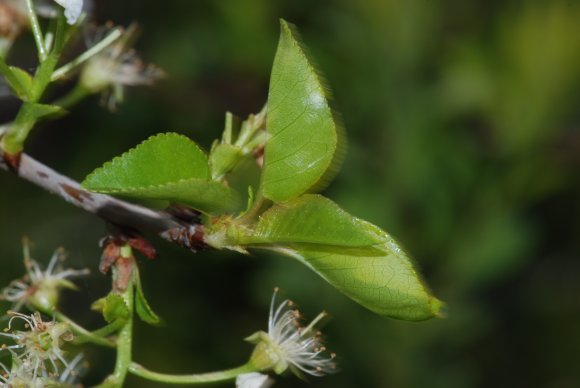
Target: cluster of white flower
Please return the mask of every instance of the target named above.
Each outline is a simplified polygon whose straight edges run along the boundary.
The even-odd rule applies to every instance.
[[[14,312],[8,312],[12,316],[9,322],[7,331],[0,332],[0,336],[7,337],[14,341],[13,345],[2,345],[0,349],[10,351],[12,355],[12,364],[10,369],[1,363],[0,366],[3,371],[0,375],[0,385],[10,387],[38,387],[72,385],[78,376],[78,369],[82,358],[80,354],[70,361],[66,359],[62,347],[64,343],[72,340],[73,336],[67,324],[52,321],[44,322],[39,314],[26,315]],[[25,330],[13,330],[12,326],[15,320],[23,320]]]

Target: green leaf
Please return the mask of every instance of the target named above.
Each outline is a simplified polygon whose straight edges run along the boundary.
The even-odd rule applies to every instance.
[[[197,145],[186,137],[175,133],[168,133],[154,136],[131,150],[107,163],[89,175],[82,184],[86,188],[92,191],[126,196],[139,199],[158,200],[166,200],[186,204],[204,212],[217,212],[235,209],[239,206],[238,194],[233,190],[222,183],[210,180],[210,172],[206,155]]]
[[[156,314],[150,306],[144,294],[141,283],[139,275],[137,273],[136,280],[136,284],[135,305],[136,311],[138,315],[143,321],[147,323],[155,326],[160,325],[162,321],[160,317]]]
[[[108,324],[118,320],[126,321],[129,317],[130,313],[127,305],[123,299],[119,294],[109,293],[105,299],[102,308],[103,315]]]
[[[220,182],[195,179],[186,179],[179,181],[158,186],[151,186],[122,191],[108,191],[108,193],[142,199],[161,199],[168,200],[172,202],[185,204],[204,212],[209,213],[217,213],[237,210],[240,205],[240,201],[238,193]]]
[[[334,249],[319,245],[311,244],[289,245],[285,247],[272,248],[273,250],[297,259],[309,267],[340,291],[363,306],[376,313],[381,315],[399,319],[416,321],[443,316],[443,303],[432,295],[407,255],[393,239],[386,233],[382,231],[383,243],[376,246],[377,251],[371,254],[348,250],[339,253]]]
[[[209,179],[209,169],[206,155],[195,143],[185,136],[174,133],[166,133],[153,136],[136,147],[98,168],[85,179],[83,186],[92,191],[109,193],[120,192],[128,192],[145,188],[151,186],[158,186],[190,178]]]
[[[30,98],[29,94],[32,88],[33,80],[31,75],[27,72],[17,67],[10,67],[13,76],[6,79],[10,87],[17,96],[24,101],[26,101]]]
[[[106,297],[103,297],[96,300],[92,303],[90,307],[92,311],[102,313],[106,302]]]
[[[330,200],[320,195],[307,194],[282,204],[277,204],[261,215],[257,227],[247,235],[240,236],[240,244],[300,243],[318,244],[342,247],[368,247],[383,243],[384,239],[382,231],[374,225],[352,216]]]
[[[35,122],[41,119],[56,115],[62,114],[66,111],[62,107],[54,105],[42,104],[37,103],[25,102],[21,108],[22,112],[22,116],[24,116],[27,121]]]
[[[210,155],[210,162],[212,179],[218,180],[223,178],[225,174],[231,171],[244,156],[241,148],[227,143],[221,143],[214,146]]]
[[[21,69],[16,67],[8,66],[4,59],[0,54],[0,74],[5,80],[12,90],[21,100],[26,101],[30,100],[30,94],[32,90],[33,79],[31,75],[25,71]]]
[[[276,202],[280,202],[292,199],[306,192],[322,188],[336,171],[336,167],[343,154],[341,146],[341,129],[329,105],[326,91],[322,81],[300,43],[299,37],[293,26],[281,20],[281,34],[272,70],[267,107],[267,129],[271,136],[266,145],[265,150],[262,190],[264,196]]]

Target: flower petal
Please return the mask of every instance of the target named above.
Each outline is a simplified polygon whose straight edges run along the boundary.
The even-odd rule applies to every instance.
[[[65,17],[67,18],[67,22],[71,25],[75,24],[78,20],[82,12],[83,8],[83,0],[53,0],[57,3],[62,6],[65,10]]]
[[[249,373],[238,375],[236,379],[236,388],[269,388],[276,382],[267,375],[253,372],[254,373]]]

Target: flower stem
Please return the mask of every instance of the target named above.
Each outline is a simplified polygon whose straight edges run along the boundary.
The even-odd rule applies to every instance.
[[[230,381],[236,378],[238,375],[246,373],[256,372],[257,370],[253,365],[249,363],[236,368],[216,372],[212,372],[200,374],[180,375],[158,373],[151,371],[136,363],[131,363],[129,367],[129,372],[135,375],[148,380],[171,384],[202,384],[218,382]]]
[[[79,325],[63,313],[57,311],[53,313],[56,320],[68,324],[75,335],[75,342],[77,343],[90,342],[95,344],[104,346],[109,347],[115,347],[115,342],[91,332]]]
[[[105,337],[112,334],[116,332],[123,326],[123,322],[121,320],[117,320],[99,329],[93,331],[90,333],[94,336],[101,337]]]
[[[131,280],[127,286],[126,290],[121,294],[129,310],[129,314],[124,326],[120,329],[117,340],[117,357],[114,371],[112,376],[115,382],[122,386],[127,374],[132,358],[132,340],[133,326],[134,304],[134,282]],[[115,268],[113,268],[114,274],[115,277]]]
[[[47,57],[47,53],[46,49],[44,45],[44,41],[43,36],[34,7],[33,0],[26,0],[29,17],[33,34],[37,47],[38,51],[39,59],[41,63],[45,61]]]
[[[32,129],[39,120],[55,113],[55,108],[38,104],[47,87],[51,81],[51,76],[57,64],[63,48],[67,40],[66,33],[66,28],[64,17],[61,13],[57,22],[56,28],[54,48],[51,53],[47,55],[40,31],[38,37],[33,25],[33,31],[36,39],[42,39],[37,43],[39,46],[39,56],[42,47],[41,62],[35,74],[26,100],[19,110],[13,123],[9,126],[1,140],[0,149],[10,155],[18,155],[22,152],[24,142]],[[27,0],[32,23],[33,16],[36,21],[36,16],[33,9],[32,0]]]
[[[59,106],[65,109],[68,109],[75,105],[90,95],[90,92],[79,84],[77,84],[71,91],[51,104]]]
[[[117,28],[112,31],[104,38],[95,45],[70,62],[54,71],[51,78],[52,81],[55,81],[67,75],[67,73],[108,47],[119,38],[122,34],[122,29]]]
[[[114,372],[101,384],[96,388],[114,387],[118,388],[122,387],[128,372],[132,359],[132,343],[133,329],[134,307],[134,296],[135,288],[134,271],[135,261],[130,246],[122,246],[120,252],[120,256],[117,260],[116,264],[112,267],[113,273],[113,283],[114,287],[120,283],[126,285],[123,289],[117,291],[124,301],[129,313],[126,320],[118,333],[117,342],[117,355]],[[125,271],[129,269],[129,274]]]

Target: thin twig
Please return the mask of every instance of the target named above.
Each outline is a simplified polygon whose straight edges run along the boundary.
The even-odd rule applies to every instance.
[[[184,222],[164,211],[157,211],[103,194],[90,192],[81,187],[79,183],[55,171],[25,154],[21,155],[19,168],[16,172],[4,161],[2,152],[0,148],[0,169],[14,172],[17,176],[38,186],[60,197],[66,201],[86,211],[97,215],[106,221],[118,226],[126,227],[143,232],[154,233],[166,240],[187,246],[186,242],[178,240],[176,236],[183,240],[183,234],[198,239],[201,232],[199,225]]]

